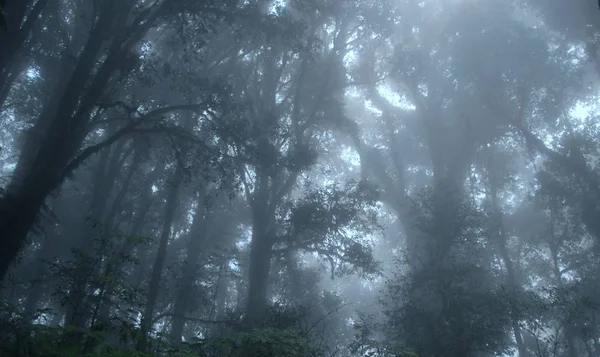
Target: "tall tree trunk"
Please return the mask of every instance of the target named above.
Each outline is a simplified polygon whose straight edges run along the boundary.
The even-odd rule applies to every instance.
[[[17,195],[6,194],[0,201],[0,230],[3,234],[0,238],[0,244],[3,248],[0,252],[0,281],[4,280],[12,264],[17,258],[26,241],[27,234],[35,222],[39,211],[45,201],[47,188],[43,186],[36,186],[30,183],[26,186],[29,188],[29,192],[23,192]]]
[[[550,247],[551,256],[553,261],[553,272],[557,286],[562,289],[564,285],[563,283],[562,274],[560,270],[558,252],[558,248],[555,242],[554,225],[553,219],[551,219],[551,232],[550,237],[552,240]],[[564,334],[566,342],[567,352],[567,357],[578,357],[575,339],[575,335],[573,331],[573,327],[571,322],[568,318],[565,323],[564,330]]]
[[[171,339],[177,342],[181,341],[181,339],[186,321],[185,316],[193,287],[194,281],[198,274],[198,264],[202,252],[202,248],[207,238],[206,235],[209,222],[209,217],[205,217],[205,202],[199,202],[195,213],[194,218],[190,232],[187,238],[187,254],[181,277],[173,311],[173,316],[170,334]]]
[[[101,153],[94,175],[94,181],[92,189],[90,214],[83,227],[80,238],[76,245],[76,249],[83,255],[84,259],[76,273],[75,278],[68,295],[68,305],[66,306],[65,325],[80,328],[85,328],[91,317],[97,310],[91,305],[90,290],[98,287],[91,284],[100,272],[101,266],[89,266],[90,262],[101,262],[96,250],[100,245],[99,239],[103,239],[102,232],[102,224],[110,196],[120,168],[118,164],[121,158],[125,142],[120,142],[113,151],[105,150]],[[84,334],[74,331],[66,333],[63,342],[63,346],[79,346]]]
[[[51,261],[53,257],[57,252],[56,248],[60,246],[60,238],[53,232],[45,237],[42,243],[42,247],[35,259],[32,263],[36,265],[34,276],[31,282],[31,289],[27,297],[23,311],[24,316],[29,319],[33,317],[39,305],[39,302],[43,295],[44,291],[47,287],[44,281],[48,272],[48,268],[47,261]]]
[[[268,306],[268,285],[271,266],[272,250],[272,241],[268,226],[270,217],[261,204],[262,198],[253,203],[255,204],[252,210],[253,227],[250,248],[248,291],[245,326],[249,329],[262,326]]]
[[[133,148],[134,150],[133,158],[128,168],[128,170],[120,189],[112,203],[111,207],[108,212],[106,220],[106,224],[108,228],[115,230],[119,228],[115,225],[116,219],[119,214],[123,201],[130,187],[134,174],[137,172],[144,157],[144,155],[148,152],[137,146]],[[154,179],[154,175],[149,175],[152,176]]]
[[[110,197],[118,173],[119,163],[125,142],[120,142],[112,153],[108,150],[104,150],[101,154],[97,167],[94,174],[94,182],[92,192],[90,214],[90,221],[86,222],[76,247],[81,252],[86,256],[96,260],[98,259],[95,250],[98,246],[97,238],[102,239],[102,225],[108,203],[108,197]],[[81,276],[76,279],[78,283],[73,286],[69,295],[70,304],[67,308],[66,321],[66,325],[73,325],[79,327],[84,327],[90,312],[86,301],[88,296],[89,282],[90,277]],[[80,273],[90,272],[95,275],[101,267],[82,267]],[[101,223],[96,226],[96,222]]]
[[[166,259],[168,242],[171,234],[171,227],[174,219],[177,206],[180,187],[183,181],[184,175],[182,164],[179,163],[173,176],[172,185],[169,190],[165,208],[165,212],[159,244],[156,257],[154,263],[149,285],[146,304],[141,323],[141,337],[137,345],[138,350],[143,351],[147,350],[149,334],[152,328],[153,319],[155,306],[158,299],[159,287],[164,265]]]
[[[497,192],[497,186],[495,177],[489,177],[490,185],[490,196],[492,203],[492,223],[497,246],[501,257],[507,269],[507,277],[506,277],[508,286],[512,292],[520,291],[521,287],[517,280],[514,264],[510,256],[507,245],[507,241],[503,225],[502,215],[498,201]],[[511,306],[511,322],[514,335],[517,346],[519,357],[528,357],[529,353],[527,350],[523,341],[521,328],[519,323],[518,316],[516,316],[516,306]],[[490,176],[494,175],[493,170]]]
[[[147,215],[153,203],[153,199],[151,186],[164,174],[164,165],[158,165],[148,176],[142,187],[145,187],[139,200],[140,203],[128,235],[133,238],[139,236],[142,232],[143,226],[147,219]],[[99,312],[98,320],[100,324],[107,324],[110,317],[110,310],[113,305],[112,301],[113,289],[109,288],[105,293]],[[128,240],[123,245],[120,250],[122,254],[128,255],[133,251],[135,247],[133,243]],[[140,286],[134,283],[138,280],[129,278],[127,282],[135,287]],[[122,264],[118,264],[110,268],[116,270],[122,270]],[[131,173],[135,170],[132,166],[130,173],[125,181],[129,181]],[[107,222],[111,222],[111,217],[108,217]],[[119,196],[114,200],[116,201],[120,199]]]
[[[87,134],[89,117],[97,101],[103,94],[113,74],[117,71],[121,55],[129,50],[133,42],[124,45],[120,42],[113,42],[103,63],[98,67],[97,62],[107,39],[112,38],[113,24],[123,25],[114,19],[130,14],[121,12],[114,13],[114,9],[121,9],[122,2],[101,2],[98,18],[83,49],[75,67],[60,97],[55,111],[48,111],[47,129],[33,152],[27,153],[32,159],[27,160],[26,166],[15,185],[9,185],[6,193],[0,200],[0,245],[4,248],[0,253],[0,280],[4,278],[11,264],[15,260],[26,243],[26,239],[47,196],[62,184],[65,174],[64,170],[81,147]],[[44,116],[37,120],[47,120]]]
[[[220,269],[217,284],[217,289],[216,314],[217,320],[221,320],[225,317],[226,309],[226,302],[228,297],[229,287],[229,270],[228,266],[229,264],[229,260],[225,260]]]
[[[229,293],[229,274],[228,270],[229,260],[225,259],[220,268],[217,281],[215,309],[216,321],[223,321],[226,317],[226,304]],[[219,323],[208,330],[208,337],[221,337],[225,335],[227,327],[227,325],[223,323]]]

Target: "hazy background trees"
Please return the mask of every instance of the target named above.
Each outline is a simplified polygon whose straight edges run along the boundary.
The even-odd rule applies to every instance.
[[[0,273],[2,300],[0,350],[1,355],[42,356],[131,353],[227,356],[522,356],[600,356],[600,254],[600,195],[597,79],[600,12],[595,1],[369,0],[206,1],[176,0],[4,1],[6,29],[0,35]]]

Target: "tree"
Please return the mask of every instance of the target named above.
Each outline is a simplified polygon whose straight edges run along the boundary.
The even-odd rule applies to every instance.
[[[0,313],[0,355],[41,356],[69,355],[252,356],[372,357],[517,355],[531,357],[597,356],[600,349],[599,332],[598,175],[600,144],[593,58],[597,34],[595,2],[486,1],[343,1],[319,0],[199,2],[186,0],[60,1],[5,2],[8,29],[1,34],[0,69],[0,231],[2,279]]]
[[[105,97],[110,86],[115,83],[117,72],[124,78],[140,65],[133,54],[139,50],[139,44],[151,30],[170,18],[184,12],[192,15],[202,11],[219,13],[220,9],[227,9],[229,5],[225,3],[203,5],[199,8],[185,8],[181,2],[166,1],[140,8],[132,1],[121,3],[103,2],[93,14],[95,22],[72,71],[67,69],[63,78],[69,78],[64,84],[64,90],[52,93],[57,96],[43,108],[33,130],[36,135],[27,137],[11,182],[0,202],[1,217],[0,228],[4,233],[2,244],[6,248],[0,260],[0,276],[4,277],[9,267],[23,247],[28,232],[32,226],[47,196],[59,187],[72,170],[96,152],[138,129],[140,124],[151,124],[146,119],[153,119],[174,110],[196,110],[206,104],[182,104],[139,112],[135,117],[107,139],[82,149],[83,144],[89,134],[90,124],[107,112],[96,106]],[[108,55],[104,58],[101,52],[108,49]],[[126,20],[131,17],[133,21],[129,26]],[[121,60],[129,57],[129,61]]]
[[[252,218],[252,237],[250,245],[249,280],[246,323],[249,327],[260,326],[267,310],[268,282],[274,247],[280,242],[293,242],[296,232],[288,229],[299,229],[285,223],[289,214],[294,212],[291,197],[300,177],[316,164],[319,141],[329,131],[344,123],[338,104],[339,92],[344,86],[342,74],[338,72],[347,49],[354,9],[350,8],[337,18],[329,4],[315,4],[315,8],[308,8],[299,3],[292,2],[282,11],[273,15],[262,14],[266,28],[257,35],[266,36],[256,51],[256,55],[245,61],[240,61],[240,69],[233,87],[243,101],[249,101],[248,122],[243,125],[245,137],[235,139],[233,146],[240,158],[239,169]],[[361,219],[351,215],[330,227],[330,231],[338,230]],[[332,35],[320,35],[320,31],[331,21],[336,24]],[[333,46],[331,50],[319,49],[330,42]],[[359,244],[352,247],[359,253],[362,249]],[[324,251],[321,247],[305,248]],[[288,78],[292,79],[291,84],[285,84]],[[339,204],[358,204],[358,201]],[[336,206],[323,208],[335,210]],[[338,195],[336,187],[332,194]],[[243,79],[249,75],[250,81]],[[347,259],[337,253],[339,258]]]

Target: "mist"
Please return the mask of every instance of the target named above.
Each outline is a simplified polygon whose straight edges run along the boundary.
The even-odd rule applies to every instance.
[[[168,357],[600,357],[600,9],[596,1],[572,0],[276,0],[0,0],[0,357],[121,356]]]

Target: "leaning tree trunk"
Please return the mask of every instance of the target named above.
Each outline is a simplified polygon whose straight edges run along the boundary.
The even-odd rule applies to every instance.
[[[0,242],[4,248],[0,254],[0,279],[4,277],[10,265],[15,259],[25,244],[27,235],[33,225],[42,206],[48,194],[57,188],[62,180],[61,176],[63,169],[80,146],[84,138],[65,133],[65,127],[57,127],[51,124],[50,131],[36,151],[33,159],[26,172],[21,176],[17,178],[19,181],[10,185],[4,196],[0,201],[0,230],[2,234]],[[76,103],[71,103],[66,97],[74,94],[67,90],[64,99],[59,107],[55,122],[62,122],[59,116],[71,117],[70,113]],[[76,78],[74,73],[72,82],[85,81],[81,78]],[[80,76],[87,78],[84,73]]]
[[[101,3],[98,17],[66,85],[57,102],[56,110],[41,110],[49,117],[41,117],[37,120],[48,120],[47,129],[38,140],[40,145],[30,145],[36,149],[24,154],[29,156],[24,163],[20,160],[15,171],[20,173],[16,183],[10,185],[5,194],[0,200],[0,246],[4,247],[0,253],[0,280],[3,279],[12,263],[26,244],[27,233],[31,230],[47,196],[61,185],[68,172],[65,171],[81,147],[87,134],[90,113],[105,90],[114,73],[119,69],[119,64],[123,56],[150,27],[145,23],[132,30],[130,37],[112,37],[115,26],[124,26],[125,20],[133,6],[132,2],[110,2]],[[99,67],[98,60],[106,46],[106,40],[111,38],[115,41],[109,47],[107,57]],[[19,165],[26,165],[25,169],[20,169]]]

